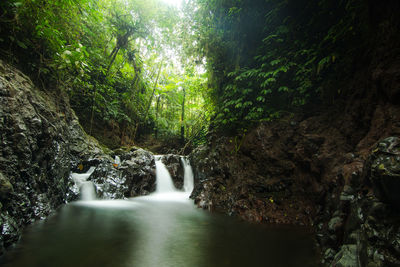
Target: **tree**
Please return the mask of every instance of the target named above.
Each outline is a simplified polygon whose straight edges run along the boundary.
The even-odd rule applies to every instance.
[[[192,111],[202,109],[202,93],[197,94],[197,105],[189,85],[185,85],[184,95],[177,84],[187,80],[186,71],[192,64],[187,61],[185,54],[179,52],[185,47],[181,42],[184,34],[181,30],[184,26],[181,13],[157,0],[72,0],[49,1],[41,0],[6,0],[1,2],[0,33],[0,54],[10,55],[10,59],[19,61],[37,84],[45,88],[50,84],[58,84],[58,90],[64,90],[70,95],[70,102],[84,128],[102,142],[112,147],[130,143],[136,138],[154,133],[154,125],[157,125],[157,136],[166,137],[180,136],[180,126],[186,124],[189,128]],[[167,63],[161,68],[159,64],[163,61]],[[187,135],[190,131],[184,131],[182,136]],[[203,92],[205,87],[197,87]]]
[[[184,124],[185,116],[185,98],[186,96],[185,89],[184,87],[182,88],[183,94],[182,106],[181,119],[181,127],[180,136],[182,144],[184,144],[185,138],[185,128]]]
[[[363,34],[366,30],[366,3],[358,0],[337,2],[332,0],[324,1],[233,0],[220,1],[194,0],[190,3],[196,7],[194,16],[196,25],[197,46],[190,49],[206,57],[211,86],[209,91],[215,119],[213,124],[216,128],[234,131],[261,121],[273,119],[310,103],[320,101],[332,103],[340,92],[327,84],[341,70],[349,67],[363,44]]]

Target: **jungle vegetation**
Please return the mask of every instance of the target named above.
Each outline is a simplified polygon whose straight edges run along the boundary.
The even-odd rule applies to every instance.
[[[371,30],[369,1],[355,0],[182,0],[180,5],[173,5],[161,0],[4,0],[0,4],[0,56],[22,67],[40,88],[58,88],[69,95],[70,102],[86,131],[111,147],[122,144],[135,144],[141,138],[152,138],[166,141],[176,139],[183,145],[188,142],[192,145],[204,144],[207,131],[214,130],[237,133],[262,121],[269,121],[311,106],[333,104],[344,94],[341,82],[349,79],[360,59],[362,51],[372,39],[366,37]],[[386,18],[383,23],[374,26],[389,35],[391,18]],[[105,137],[119,135],[118,144]]]

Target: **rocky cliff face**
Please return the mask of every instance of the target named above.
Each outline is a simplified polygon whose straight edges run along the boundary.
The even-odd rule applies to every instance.
[[[154,156],[149,152],[136,148],[106,153],[93,138],[88,137],[82,129],[75,115],[70,108],[67,99],[61,92],[41,91],[35,87],[27,77],[12,67],[0,61],[0,215],[0,255],[5,248],[17,241],[23,228],[36,220],[43,219],[64,203],[77,199],[79,192],[70,176],[71,172],[84,172],[92,166],[97,167],[89,179],[93,181],[99,198],[123,198],[146,194],[154,190],[155,186]],[[119,155],[122,161],[118,166],[114,164],[114,155]]]
[[[317,238],[324,255],[323,262],[332,266],[400,266],[400,224],[398,208],[399,176],[399,150],[398,137],[400,133],[400,108],[398,100],[400,84],[400,61],[398,57],[388,57],[385,50],[373,56],[369,65],[360,69],[336,106],[320,109],[312,114],[297,114],[289,115],[276,122],[264,123],[249,131],[230,137],[221,137],[211,134],[207,146],[199,148],[191,154],[191,160],[195,173],[195,190],[192,196],[199,207],[219,211],[257,222],[313,225],[317,232]]]

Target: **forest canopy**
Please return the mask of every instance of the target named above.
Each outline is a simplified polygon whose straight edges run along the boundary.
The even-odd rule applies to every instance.
[[[216,128],[229,128],[235,130],[263,121],[268,121],[294,112],[308,105],[317,103],[327,105],[333,104],[343,93],[339,83],[352,73],[352,66],[366,42],[365,36],[368,29],[368,10],[366,1],[353,0],[345,1],[322,0],[318,1],[292,0],[227,0],[215,1],[197,0],[198,6],[196,13],[199,49],[207,60],[214,110],[214,122]]]
[[[118,135],[120,144],[132,144],[142,137],[161,139],[179,139],[182,145],[189,140],[192,144],[203,143],[208,129],[237,133],[260,122],[279,118],[315,104],[331,105],[345,94],[339,83],[351,77],[356,62],[370,38],[365,38],[370,29],[368,2],[359,0],[338,1],[330,0],[309,1],[301,0],[184,0],[180,1],[164,0],[7,0],[1,2],[0,56],[23,66],[38,86],[63,88],[70,96],[71,103],[86,131],[112,147],[112,135]],[[385,32],[386,23],[382,23],[380,32]]]
[[[46,88],[59,87],[69,94],[71,105],[76,112],[86,131],[107,144],[106,136],[119,135],[122,144],[132,143],[141,136],[152,134],[159,138],[168,138],[179,135],[181,139],[192,139],[196,136],[202,136],[207,127],[208,115],[204,106],[204,96],[207,79],[202,66],[182,54],[184,39],[189,37],[184,16],[178,7],[159,0],[59,0],[55,1],[37,0],[1,1],[1,29],[0,36],[1,56],[21,65],[37,84]],[[121,145],[108,141],[108,145],[115,146]]]

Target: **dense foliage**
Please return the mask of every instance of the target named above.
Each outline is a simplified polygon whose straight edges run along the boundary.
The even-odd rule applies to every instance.
[[[225,0],[217,1],[197,0],[197,8],[194,16],[197,23],[198,49],[199,55],[206,56],[212,89],[211,94],[215,111],[215,127],[237,129],[264,120],[269,120],[291,112],[307,104],[316,103],[332,104],[341,94],[340,81],[345,79],[347,74],[351,75],[351,67],[365,40],[364,36],[367,29],[367,11],[366,2],[358,0],[340,1],[328,0],[312,1],[290,0]]]
[[[182,26],[178,10],[157,0],[59,0],[55,1],[39,0],[8,0],[0,2],[0,50],[1,56],[20,65],[38,85],[44,88],[61,88],[70,95],[71,104],[88,133],[92,134],[105,143],[111,146],[131,143],[144,135],[155,134],[159,138],[169,138],[180,137],[182,141],[195,138],[207,124],[207,117],[200,116],[203,102],[202,93],[206,83],[204,78],[194,70],[193,66],[180,63],[179,47],[178,43]]]
[[[167,5],[161,0],[7,0],[0,2],[0,55],[23,66],[37,84],[47,88],[60,87],[70,94],[71,103],[86,130],[111,146],[133,143],[142,137],[171,140],[195,144],[203,142],[210,119],[214,128],[241,134],[252,124],[280,117],[314,105],[332,105],[345,96],[344,89],[354,70],[371,39],[371,32],[385,33],[379,39],[394,35],[393,18],[381,18],[379,24],[369,20],[374,8],[374,1],[352,0],[314,0],[184,0],[180,9]]]

